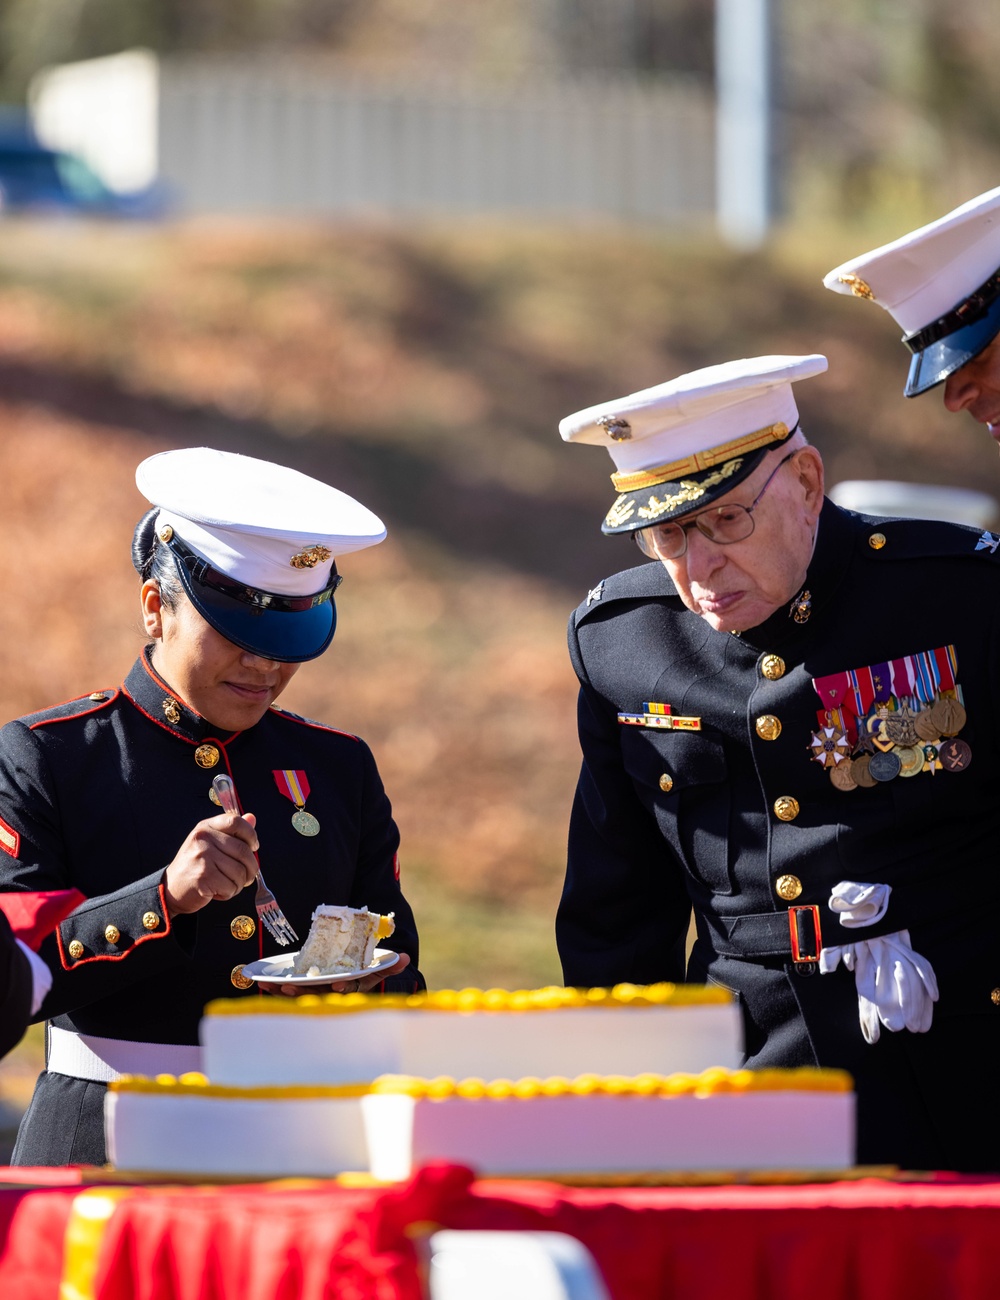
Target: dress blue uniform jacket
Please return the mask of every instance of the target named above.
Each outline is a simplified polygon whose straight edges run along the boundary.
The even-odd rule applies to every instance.
[[[196,1045],[203,1006],[213,998],[262,996],[257,987],[239,988],[243,963],[283,951],[256,920],[254,883],[228,902],[214,901],[194,914],[168,917],[163,890],[164,871],[195,824],[222,811],[209,797],[213,776],[230,773],[243,810],[256,813],[260,868],[286,916],[303,942],[317,904],[348,905],[396,915],[392,947],[411,956],[406,973],[385,981],[385,989],[410,992],[422,987],[415,924],[398,882],[398,833],[372,754],[361,739],[274,707],[249,731],[220,734],[173,695],[143,654],[118,690],[101,691],[10,723],[0,731],[0,890],[77,888],[87,897],[40,949],[55,978],[38,1016],[62,1028],[107,1038]],[[103,1085],[43,1074],[14,1153],[18,1163],[100,1162],[104,1159],[102,1125]],[[295,805],[280,791],[273,773],[286,769],[304,772],[310,788],[305,808],[319,820],[319,834],[304,837],[291,826]],[[254,921],[253,936],[241,939],[240,916]]]
[[[566,983],[583,986],[688,979],[718,983],[734,991],[743,1011],[747,1063],[752,1066],[823,1065],[851,1070],[859,1093],[859,1161],[925,1167],[1000,1170],[1000,1128],[995,1121],[995,1063],[1000,1060],[1000,945],[995,937],[1000,901],[1000,538],[951,524],[862,518],[826,502],[804,588],[811,602],[807,622],[796,623],[791,605],[742,635],[717,631],[683,605],[661,563],[637,566],[600,583],[570,621],[569,650],[580,681],[579,725],[583,762],[571,820],[568,871],[556,924]],[[809,747],[823,706],[811,679],[928,651],[954,644],[967,718],[959,736],[973,751],[967,770],[926,772],[848,791],[836,789]],[[775,886],[787,874],[802,882],[795,905],[818,904],[825,947],[908,929],[913,948],[932,963],[941,989],[928,1034],[884,1031],[873,1046],[862,1040],[853,975],[841,967],[831,975],[792,960],[788,907]],[[888,913],[869,929],[847,930],[826,905],[833,886],[843,880],[892,885]],[[618,713],[642,713],[650,701],[701,721],[701,730],[663,730],[620,724]],[[793,820],[778,819],[775,803],[789,795],[799,804]],[[693,909],[698,936],[685,972],[685,938]],[[762,738],[756,720],[767,717],[781,724],[776,738]],[[763,670],[769,655],[780,659],[780,672],[770,680]],[[808,951],[815,938],[808,923],[799,935]]]

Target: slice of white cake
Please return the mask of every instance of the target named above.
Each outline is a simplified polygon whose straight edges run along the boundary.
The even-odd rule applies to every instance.
[[[346,906],[320,905],[312,913],[310,930],[305,943],[294,961],[293,970],[296,975],[316,975],[335,974],[367,968],[371,964],[376,942],[391,935],[395,927],[392,915],[382,916],[362,908],[355,909]]]

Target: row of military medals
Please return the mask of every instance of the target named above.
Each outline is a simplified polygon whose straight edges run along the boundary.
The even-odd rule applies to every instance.
[[[893,711],[886,705],[878,705],[863,721],[859,719],[857,745],[850,744],[847,731],[837,718],[837,711],[821,711],[818,717],[827,721],[813,735],[809,748],[815,762],[826,768],[832,785],[841,790],[870,789],[882,781],[891,781],[898,777],[918,776],[922,772],[964,772],[974,755],[969,746],[957,737],[965,723],[965,710],[958,699],[940,695],[932,705],[913,710],[919,702],[902,703]]]
[[[966,711],[959,697],[961,689],[956,685],[953,692],[938,695],[932,703],[922,704],[917,697],[873,705],[866,716],[857,720],[857,740],[853,744],[843,710],[820,710],[817,716],[820,724],[809,745],[813,760],[821,764],[828,773],[832,784],[841,791],[873,787],[877,784],[924,773],[965,771],[971,761],[971,747],[957,736],[966,722]]]

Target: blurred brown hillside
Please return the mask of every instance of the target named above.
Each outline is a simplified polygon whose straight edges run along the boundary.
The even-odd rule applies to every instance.
[[[351,490],[387,519],[390,542],[345,561],[340,630],[328,656],[300,672],[285,698],[291,707],[363,734],[374,747],[402,827],[404,879],[419,910],[431,983],[535,984],[559,978],[551,932],[575,771],[574,684],[563,650],[566,614],[599,578],[639,558],[629,543],[602,539],[598,527],[612,496],[604,451],[561,444],[555,425],[569,411],[705,364],[761,352],[826,352],[832,370],[799,390],[804,426],[825,454],[832,477],[891,477],[989,487],[996,477],[995,450],[981,430],[944,416],[937,394],[913,403],[901,398],[906,356],[883,312],[824,292],[820,274],[857,248],[840,237],[780,243],[766,256],[739,258],[709,243],[595,229],[564,231],[477,227],[404,230],[208,225],[142,229],[5,223],[0,251],[0,580],[4,633],[0,649],[0,710],[6,718],[119,680],[141,645],[127,542],[144,505],[132,483],[139,458],[166,446],[208,444],[285,461]]]

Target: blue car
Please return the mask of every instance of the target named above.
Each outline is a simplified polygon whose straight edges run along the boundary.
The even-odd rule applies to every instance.
[[[77,156],[48,148],[28,138],[4,138],[0,135],[0,215],[16,212],[44,212],[102,216],[147,218],[163,215],[167,205],[162,190],[157,185],[127,195],[110,191],[85,161]]]

